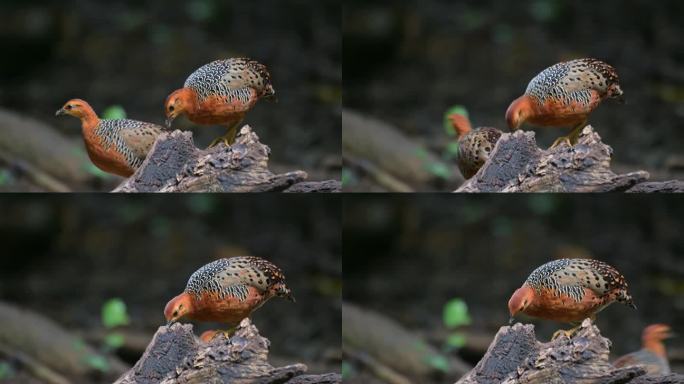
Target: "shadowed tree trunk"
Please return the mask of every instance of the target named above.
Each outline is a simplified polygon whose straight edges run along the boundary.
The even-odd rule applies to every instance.
[[[303,183],[307,178],[306,172],[298,170],[281,174],[273,174],[268,168],[270,149],[259,141],[258,137],[248,125],[242,127],[234,144],[229,147],[222,144],[203,150],[196,148],[190,132],[175,131],[163,134],[156,141],[142,165],[133,175],[116,188],[113,192],[264,192],[273,191],[296,192],[339,192],[341,188],[340,182],[333,180]]]
[[[519,131],[502,135],[492,152],[488,160],[477,173],[458,188],[455,192],[608,192],[617,191],[640,192],[672,192],[684,190],[683,182],[675,181],[643,183],[649,179],[649,174],[644,171],[637,171],[624,174],[616,174],[609,168],[613,149],[602,142],[600,136],[588,125],[583,130],[576,145],[571,147],[565,144],[546,150],[540,149],[536,144],[533,131]]]
[[[533,325],[516,324],[511,327],[505,326],[500,329],[485,355],[471,371],[459,380],[456,384],[486,384],[490,383],[521,384],[575,383],[580,384],[598,383],[609,384],[684,383],[684,376],[676,374],[659,376],[653,375],[646,375],[646,371],[640,367],[614,368],[608,359],[611,342],[606,338],[602,337],[598,328],[587,318],[582,324],[576,335],[569,339],[563,336],[549,342],[545,343],[536,340]]]
[[[267,384],[271,383],[294,384],[324,384],[341,383],[341,376],[336,373],[317,375],[305,375],[307,368],[304,364],[298,363],[281,367],[273,367],[267,361],[270,342],[259,334],[257,329],[249,319],[244,319],[238,327],[234,335],[227,339],[222,333],[207,343],[202,342],[193,334],[192,325],[176,323],[170,326],[163,326],[159,328],[143,355],[133,368],[117,380],[115,384],[178,383],[233,383],[237,384],[256,383]]]

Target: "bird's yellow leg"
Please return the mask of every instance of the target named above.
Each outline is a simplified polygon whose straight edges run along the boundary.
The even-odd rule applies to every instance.
[[[222,142],[227,146],[229,146],[233,144],[237,135],[237,129],[239,125],[242,121],[242,119],[232,124],[228,125],[228,130],[224,135],[217,138],[212,141],[208,148],[210,148]]]
[[[577,332],[581,327],[581,322],[577,323],[573,323],[578,325],[568,330],[559,330],[555,332],[554,333],[551,340],[555,340],[558,336],[564,335],[568,338],[572,338]],[[589,317],[592,323],[594,323],[596,318],[595,314]]]
[[[587,120],[585,119],[579,124],[574,127],[568,135],[560,137],[556,139],[549,149],[553,148],[559,145],[564,142],[568,144],[568,146],[572,146],[577,143],[579,135],[580,135],[582,130],[587,124]]]
[[[552,336],[551,340],[554,340],[562,335],[563,335],[568,338],[572,338],[579,328],[579,326],[577,326],[573,328],[568,330],[557,330]]]
[[[587,124],[587,120],[586,119],[581,122],[581,123],[574,127],[570,134],[568,135],[571,145],[573,145],[577,143],[579,136],[581,133],[583,129]]]

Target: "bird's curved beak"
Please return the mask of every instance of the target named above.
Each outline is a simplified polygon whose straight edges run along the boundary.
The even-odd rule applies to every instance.
[[[55,112],[55,116],[59,116],[67,114],[66,110],[63,108],[61,108]]]
[[[167,128],[171,128],[172,123],[174,120],[176,116],[173,115],[166,118],[165,123]]]
[[[511,316],[509,319],[509,327],[511,324],[512,326],[515,321],[515,318]]]
[[[171,319],[169,320],[168,320],[166,325],[167,327],[170,326],[176,322],[176,320]]]

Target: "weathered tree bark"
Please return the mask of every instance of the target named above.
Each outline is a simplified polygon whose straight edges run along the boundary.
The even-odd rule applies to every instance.
[[[244,319],[230,339],[221,334],[208,343],[203,343],[193,334],[192,325],[176,323],[169,327],[165,326],[160,327],[141,358],[132,369],[119,378],[115,384],[178,383],[227,383],[244,384],[249,383],[316,384],[341,383],[341,376],[336,373],[317,375],[304,375],[308,367],[301,363],[275,368],[267,362],[269,341],[260,335],[249,319]]]
[[[599,329],[588,319],[582,323],[580,330],[570,339],[562,336],[544,344],[536,340],[533,325],[516,324],[511,327],[505,326],[500,329],[485,355],[473,370],[459,380],[456,384],[476,384],[499,383],[510,384],[575,383],[579,384],[600,383],[604,384],[617,383],[629,384],[662,383],[684,383],[684,375],[673,374],[662,376],[647,375],[644,369],[638,366],[634,367],[616,368],[611,365],[608,359],[611,341],[601,336]]]
[[[561,145],[547,150],[540,149],[536,144],[533,131],[519,131],[502,135],[489,158],[478,173],[458,188],[455,192],[602,192],[621,191],[640,192],[651,191],[673,192],[682,188],[681,182],[650,183],[640,189],[640,184],[648,180],[649,174],[644,171],[637,171],[624,174],[615,174],[610,168],[612,148],[602,142],[600,137],[590,125],[583,129],[576,146]]]
[[[257,135],[246,125],[240,131],[234,144],[229,147],[222,144],[203,150],[196,148],[192,139],[192,133],[178,131],[162,134],[154,144],[147,158],[135,173],[114,190],[114,192],[264,192],[268,191],[317,192],[341,191],[340,181],[309,182],[299,188],[296,187],[308,177],[304,171],[294,171],[281,174],[274,174],[268,169],[269,147],[261,143]]]

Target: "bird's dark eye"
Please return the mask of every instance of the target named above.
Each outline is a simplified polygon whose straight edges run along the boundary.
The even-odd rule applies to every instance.
[[[67,110],[71,110],[72,109],[72,105],[68,104],[66,107]]]
[[[169,111],[172,112],[174,111],[174,106],[169,106]]]
[[[173,317],[177,317],[178,315],[178,311],[177,310],[173,312]]]

